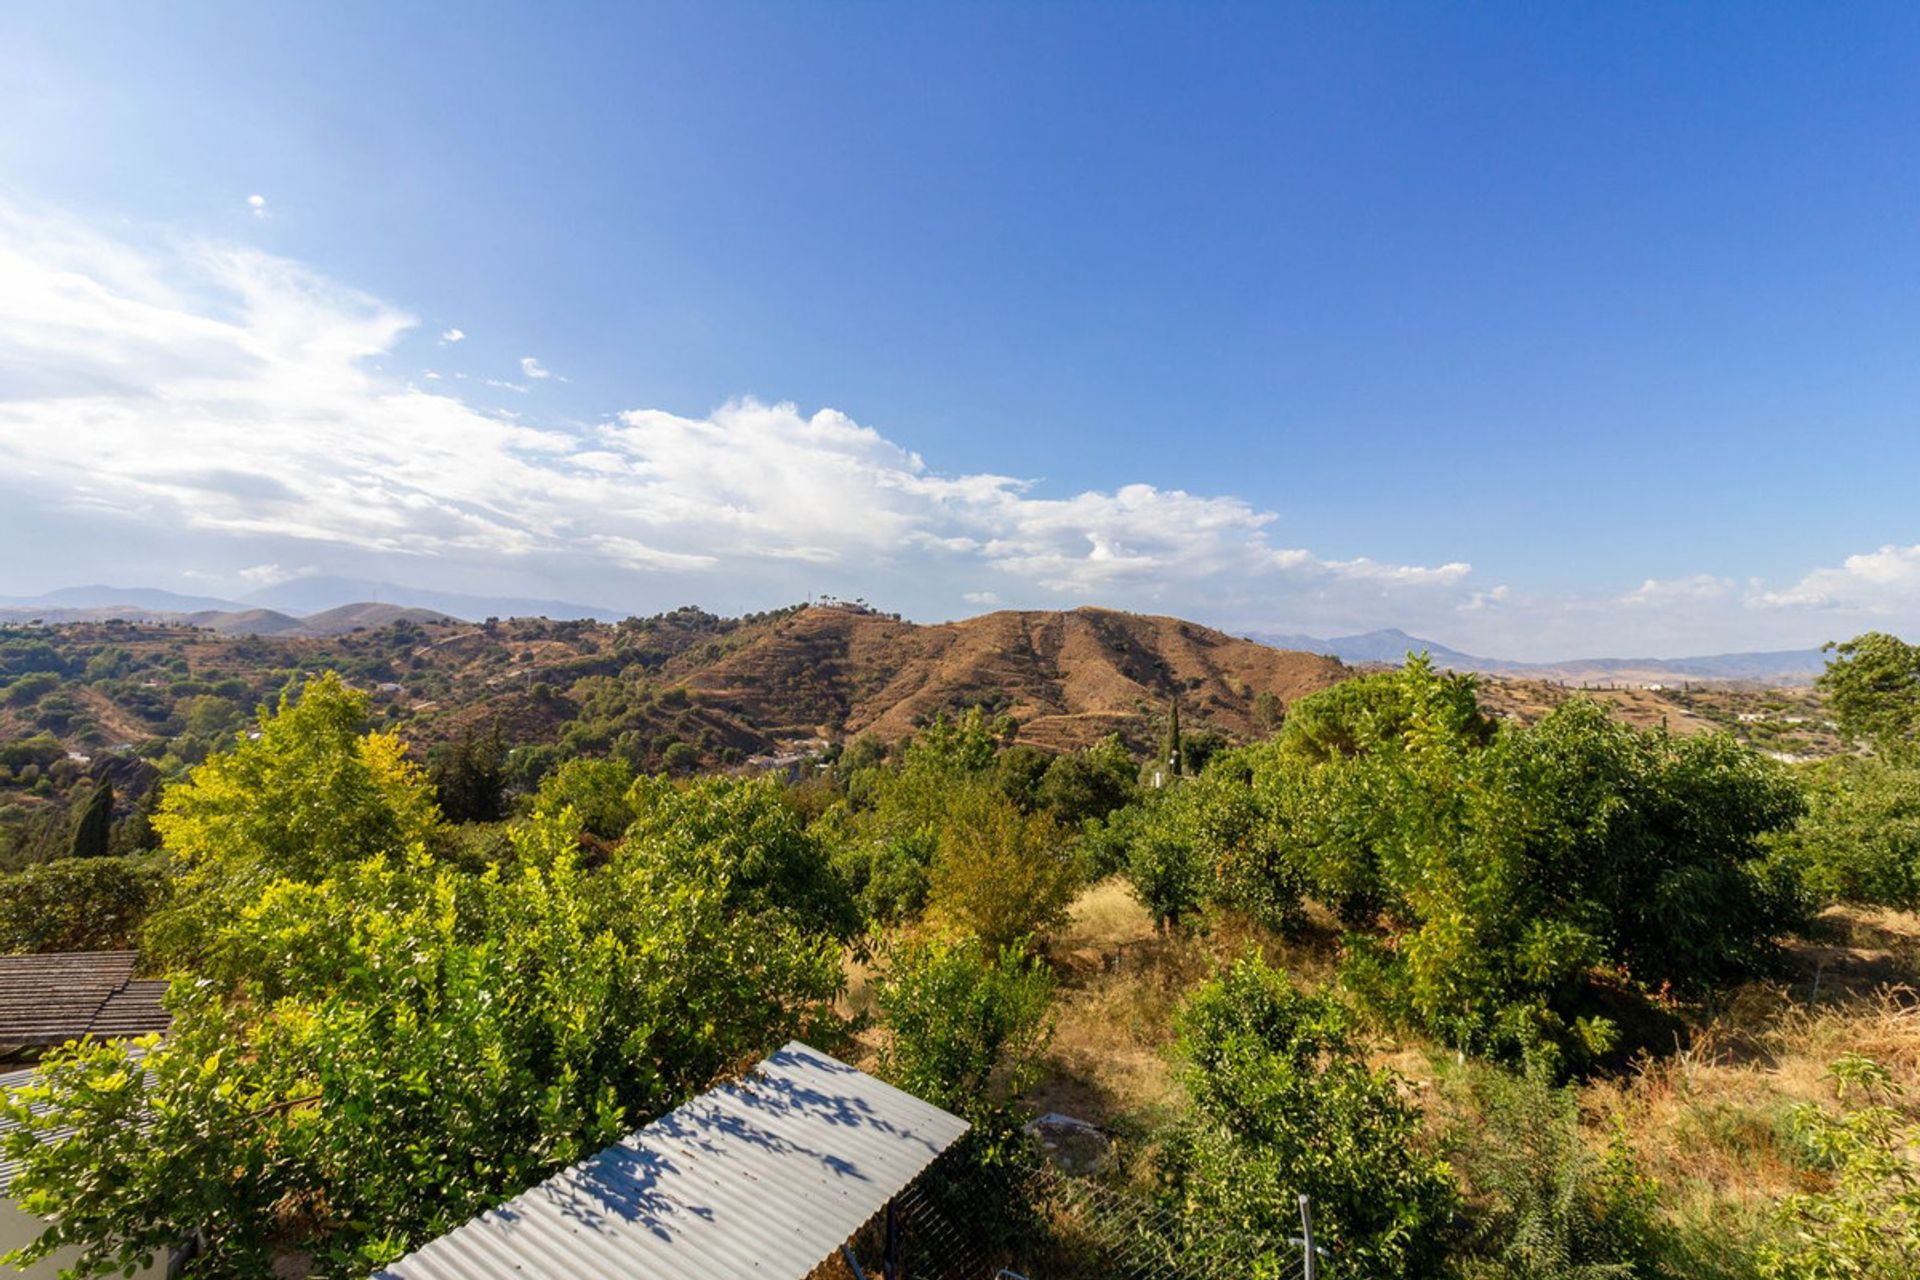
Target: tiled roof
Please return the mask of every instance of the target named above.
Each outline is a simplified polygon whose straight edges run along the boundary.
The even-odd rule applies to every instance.
[[[33,1046],[58,1044],[89,1035],[105,1038],[135,1036],[167,1029],[168,1017],[160,1003],[167,986],[163,980],[134,980],[137,952],[115,951],[0,956],[0,1045]]]

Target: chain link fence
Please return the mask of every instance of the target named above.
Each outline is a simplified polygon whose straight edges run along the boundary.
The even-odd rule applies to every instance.
[[[903,1243],[902,1272],[912,1280],[993,1280],[997,1277],[1056,1280],[1336,1280],[1323,1251],[1312,1247],[1310,1213],[1303,1202],[1300,1235],[1274,1238],[1176,1210],[1095,1174],[1072,1176],[1043,1161],[1035,1168],[981,1167],[953,1154],[940,1160],[895,1201]]]

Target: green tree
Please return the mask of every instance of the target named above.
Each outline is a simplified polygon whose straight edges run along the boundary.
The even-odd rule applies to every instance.
[[[231,904],[214,949],[231,958],[223,980],[176,983],[170,1036],[139,1045],[86,1043],[53,1053],[41,1066],[45,1085],[4,1104],[17,1128],[4,1139],[6,1157],[20,1162],[11,1191],[50,1226],[22,1259],[73,1246],[80,1274],[100,1274],[163,1252],[191,1222],[209,1246],[193,1273],[209,1277],[259,1277],[286,1251],[309,1253],[325,1274],[362,1275],[628,1131],[822,1018],[840,983],[838,945],[802,934],[780,913],[735,908],[723,876],[640,858],[583,868],[570,825],[534,822],[514,830],[523,855],[511,870],[472,875],[414,853],[339,863],[318,880],[246,877],[254,893]]]
[[[1066,833],[1046,815],[1026,815],[994,788],[975,785],[949,797],[947,816],[939,828],[937,852],[930,871],[930,904],[951,925],[978,936],[990,949],[998,950],[1048,932],[1063,921],[1078,881]]]
[[[1179,777],[1183,771],[1183,754],[1177,698],[1170,701],[1166,731],[1157,765],[1164,767],[1169,779]]]
[[[1817,683],[1843,735],[1870,743],[1884,756],[1898,761],[1910,758],[1920,737],[1920,648],[1887,633],[1870,632],[1827,648],[1833,655]]]
[[[1197,989],[1178,1018],[1178,1047],[1194,1113],[1171,1153],[1175,1188],[1208,1219],[1271,1243],[1265,1266],[1276,1267],[1298,1225],[1296,1197],[1305,1193],[1312,1201],[1317,1231],[1335,1254],[1335,1274],[1376,1277],[1432,1275],[1444,1251],[1443,1232],[1455,1209],[1455,1190],[1446,1164],[1418,1150],[1419,1112],[1403,1098],[1397,1078],[1367,1066],[1343,1008],[1328,997],[1302,994],[1254,952]]]
[[[627,797],[634,783],[633,768],[624,758],[616,757],[581,758],[568,761],[541,779],[531,810],[535,821],[557,821],[564,810],[571,807],[577,828],[604,842],[622,838],[634,815]]]
[[[101,857],[109,853],[112,832],[114,795],[110,780],[103,776],[94,783],[84,802],[77,809],[73,824],[69,846],[69,856],[77,858]]]
[[[142,924],[150,911],[165,898],[170,882],[164,863],[158,858],[113,856],[63,859],[0,875],[0,954],[34,952],[127,949],[136,946]]]
[[[505,817],[506,748],[497,722],[484,732],[470,726],[461,737],[434,760],[429,776],[443,815],[452,823],[495,822]]]
[[[1052,1031],[1047,1013],[1053,990],[1052,972],[1042,962],[1012,947],[993,952],[977,936],[948,941],[925,941],[906,945],[892,955],[875,994],[888,1039],[881,1057],[881,1074],[906,1091],[999,1133],[1017,1128],[1015,1101],[1038,1080],[1042,1054]]]
[[[179,877],[179,892],[153,922],[150,940],[166,959],[213,963],[212,940],[227,935],[221,924],[276,880],[315,882],[359,862],[426,844],[441,825],[430,787],[396,735],[364,732],[367,699],[329,673],[311,678],[299,692],[283,695],[275,712],[261,711],[257,736],[239,737],[230,751],[212,756],[166,793],[153,824]]]
[[[1101,819],[1130,802],[1137,795],[1137,764],[1118,735],[1109,735],[1085,750],[1053,757],[1039,785],[1039,803],[1061,823],[1076,826],[1089,819]]]
[[[723,885],[729,909],[781,913],[797,928],[845,940],[858,931],[860,921],[849,887],[832,866],[829,850],[785,801],[780,783],[771,778],[703,778],[680,786],[662,777],[641,777],[630,788],[627,804],[635,815],[616,858],[622,864],[646,865],[675,878],[699,874]]]
[[[1796,827],[1774,839],[1774,847],[1787,861],[1803,870],[1810,888],[1823,899],[1869,903],[1909,909],[1920,905],[1920,770],[1894,765],[1884,760],[1844,758],[1822,763],[1804,775],[1808,811]]]

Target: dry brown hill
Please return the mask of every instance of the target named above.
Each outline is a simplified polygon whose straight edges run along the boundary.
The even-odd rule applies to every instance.
[[[1054,749],[1079,747],[1115,731],[1140,741],[1153,721],[1176,697],[1189,721],[1243,740],[1257,735],[1253,700],[1268,691],[1283,705],[1344,678],[1348,670],[1331,658],[1270,648],[1178,619],[1088,608],[1065,612],[999,612],[964,621],[923,626],[864,611],[814,606],[760,626],[716,655],[697,647],[666,662],[661,675],[679,679],[698,702],[735,705],[774,736],[852,736],[869,732],[889,741],[904,736],[937,713],[976,706],[1014,717],[1024,742]]]
[[[45,672],[20,689],[0,688],[0,741],[46,731],[73,749],[172,741],[197,732],[202,752],[301,674],[331,667],[374,695],[376,715],[423,750],[468,731],[496,726],[514,743],[560,742],[569,751],[617,750],[649,762],[677,741],[689,744],[709,764],[744,759],[798,739],[844,740],[865,733],[896,741],[936,715],[977,707],[1018,721],[1020,741],[1055,750],[1076,748],[1118,731],[1137,748],[1150,746],[1166,708],[1177,697],[1185,724],[1243,741],[1260,735],[1255,700],[1271,693],[1274,711],[1351,673],[1335,659],[1272,648],[1182,620],[1088,608],[1065,612],[1003,612],[926,627],[857,607],[808,606],[728,620],[692,608],[617,624],[529,619],[470,624],[407,612],[393,625],[326,635],[231,636],[205,629],[127,622],[20,629],[0,638],[0,657]]]

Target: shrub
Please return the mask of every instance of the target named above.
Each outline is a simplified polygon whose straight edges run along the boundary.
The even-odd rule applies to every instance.
[[[1830,1171],[1833,1183],[1828,1191],[1791,1196],[1780,1207],[1781,1218],[1795,1236],[1792,1244],[1767,1251],[1762,1271],[1769,1280],[1902,1280],[1920,1273],[1920,1129],[1898,1106],[1900,1091],[1885,1066],[1856,1054],[1835,1061],[1830,1072],[1843,1108],[1838,1115],[1814,1103],[1801,1103],[1791,1116],[1796,1135]]]
[[[1319,1233],[1336,1255],[1335,1274],[1376,1277],[1428,1275],[1441,1258],[1456,1195],[1445,1163],[1418,1150],[1419,1114],[1403,1097],[1396,1076],[1369,1068],[1351,1034],[1345,1009],[1329,997],[1302,994],[1255,953],[1235,963],[1196,991],[1178,1019],[1178,1048],[1184,1063],[1182,1077],[1193,1100],[1193,1119],[1175,1143],[1171,1162],[1175,1185],[1188,1203],[1215,1219],[1280,1243],[1297,1229],[1296,1195],[1310,1196]]]
[[[1808,811],[1797,826],[1773,842],[1780,855],[1803,870],[1810,888],[1822,898],[1908,908],[1920,906],[1920,770],[1895,766],[1877,760],[1843,759],[1824,763],[1808,775]]]
[[[948,923],[978,936],[993,951],[1046,933],[1063,922],[1077,881],[1065,834],[1048,816],[1023,814],[1001,792],[977,784],[951,795],[930,874],[930,905]]]
[[[1649,1275],[1658,1256],[1657,1185],[1639,1171],[1619,1134],[1603,1153],[1595,1151],[1582,1135],[1575,1092],[1491,1067],[1468,1066],[1450,1078],[1448,1091],[1458,1106],[1447,1135],[1446,1153],[1466,1185],[1470,1201],[1467,1275],[1479,1280],[1589,1280]]]
[[[1046,1016],[1054,981],[1044,964],[1013,947],[995,951],[975,936],[955,940],[914,943],[895,952],[878,986],[877,1002],[890,1037],[882,1055],[881,1073],[902,1089],[997,1133],[1017,1127],[1013,1101],[1035,1082],[1051,1028]]]
[[[169,882],[164,862],[154,857],[91,857],[62,859],[0,876],[0,953],[125,949],[135,947],[144,918],[165,897]]]

